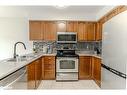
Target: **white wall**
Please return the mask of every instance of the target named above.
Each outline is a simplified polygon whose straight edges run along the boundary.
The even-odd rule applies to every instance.
[[[17,53],[21,55],[23,54],[32,52],[32,42],[29,41],[29,35],[28,31],[29,33],[28,26],[28,19],[24,18],[20,18],[12,17],[14,18],[10,17],[12,18],[6,17],[4,18],[0,17],[0,60],[8,58],[13,57],[13,49],[14,45],[17,41],[21,41],[25,43],[27,50],[26,49],[25,51],[23,46],[19,44],[17,47]]]

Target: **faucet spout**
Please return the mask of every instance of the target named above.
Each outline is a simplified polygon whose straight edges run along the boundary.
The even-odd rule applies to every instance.
[[[14,45],[14,53],[13,57],[16,58],[16,48],[17,44],[21,43],[24,47],[25,50],[26,48],[26,47],[24,43],[22,42],[16,42]]]

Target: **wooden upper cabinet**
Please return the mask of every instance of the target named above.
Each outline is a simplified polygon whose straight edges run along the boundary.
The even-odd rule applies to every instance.
[[[96,41],[102,40],[102,23],[97,22],[96,25]]]
[[[102,33],[102,25],[99,23],[97,24],[93,22],[85,22],[81,21],[83,22],[73,21],[30,21],[29,24],[30,36],[30,40],[39,40],[52,41],[56,41],[57,37],[57,32],[77,32],[78,41],[90,41],[101,40],[102,36],[101,37]],[[96,37],[95,35],[96,33]]]
[[[69,32],[77,32],[78,30],[78,22],[76,21],[67,21],[67,23],[66,27],[67,27],[66,31]]]
[[[29,39],[32,40],[42,40],[43,39],[42,35],[43,37],[41,30],[41,22],[39,21],[30,21],[29,24]]]
[[[87,23],[87,41],[95,41],[95,32],[96,26],[95,28],[95,23]]]
[[[44,36],[44,40],[51,41],[55,41],[56,39],[57,26],[55,21],[46,21],[45,24],[45,29]]]
[[[80,57],[79,58],[79,79],[91,79],[92,69],[91,61],[91,57],[82,56]]]
[[[57,32],[66,32],[66,21],[58,21],[56,22],[57,28]]]
[[[83,22],[78,22],[78,30],[77,34],[78,38],[78,41],[87,41],[87,23]]]

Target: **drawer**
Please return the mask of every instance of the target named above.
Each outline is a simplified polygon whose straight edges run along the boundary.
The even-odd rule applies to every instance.
[[[55,63],[55,57],[45,57],[44,59],[45,63],[49,63],[50,64]]]
[[[44,64],[44,70],[55,70],[55,65],[53,64]]]

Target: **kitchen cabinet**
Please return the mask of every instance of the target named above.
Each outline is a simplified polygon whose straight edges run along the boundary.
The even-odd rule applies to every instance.
[[[58,21],[56,22],[57,28],[57,32],[66,32],[66,21]]]
[[[56,41],[56,36],[57,30],[57,26],[55,21],[47,21],[45,22],[45,26],[44,39],[46,41]]]
[[[95,32],[96,26],[94,25],[97,25],[93,22],[78,22],[78,41],[95,41]]]
[[[39,40],[52,41],[56,41],[57,39],[57,32],[77,32],[77,35],[78,41],[90,41],[101,40],[102,38],[102,25],[99,23],[96,24],[95,22],[90,22],[78,21],[80,22],[76,21],[30,21],[29,25],[30,35],[30,40]]]
[[[92,57],[92,77],[98,85],[99,86],[101,86],[101,59],[94,57]]]
[[[40,83],[42,78],[41,79],[42,75],[42,69],[41,58],[39,58],[39,59],[35,61],[35,73],[36,83],[36,87],[37,89]]]
[[[42,40],[43,38],[43,36],[41,28],[42,24],[41,26],[41,21],[30,21],[29,24],[29,39],[32,40]]]
[[[95,23],[87,23],[87,41],[95,41]]]
[[[30,21],[29,24],[29,29],[30,33],[29,37],[30,35],[30,40],[40,40],[51,41],[55,41],[56,39],[56,33],[57,29],[56,22],[54,21]]]
[[[44,79],[47,80],[55,79],[55,56],[45,56],[44,59]]]
[[[78,31],[77,35],[78,37],[78,41],[87,41],[87,23],[85,22],[78,22]]]
[[[76,21],[57,21],[57,32],[77,32],[78,28],[78,22]]]
[[[77,32],[78,28],[78,22],[76,21],[67,21],[66,26],[67,27],[66,31],[69,32]]]
[[[41,77],[43,81],[44,77],[44,58],[43,56],[41,60],[42,64],[42,77]]]
[[[41,69],[42,71],[41,67],[42,69],[41,58],[40,58],[34,61],[28,65],[27,66],[27,85],[28,89],[36,89],[39,85],[41,81],[42,72]]]
[[[97,22],[96,25],[96,41],[98,41],[102,40],[102,23]]]
[[[91,79],[92,68],[91,57],[85,56],[80,56],[79,59],[79,79]]]
[[[27,78],[28,86],[27,84],[28,89],[35,89],[36,88],[36,84],[35,73],[35,62],[33,62],[27,66]]]

